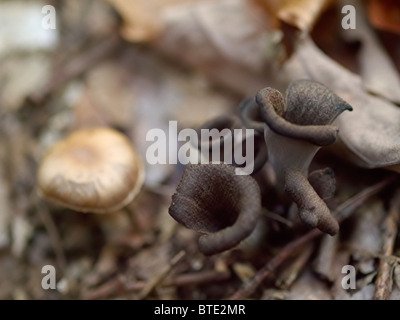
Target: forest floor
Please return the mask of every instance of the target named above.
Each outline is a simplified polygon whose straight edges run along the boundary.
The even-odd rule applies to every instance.
[[[284,300],[311,299],[335,300],[348,299],[400,299],[399,182],[400,144],[400,89],[400,30],[394,25],[383,25],[379,12],[400,11],[398,4],[391,8],[391,1],[357,1],[355,29],[345,29],[341,10],[349,1],[288,1],[282,8],[273,0],[167,0],[93,1],[89,0],[31,1],[0,1],[0,73],[0,299],[280,299]],[[320,150],[312,163],[311,169],[331,167],[336,175],[336,193],[329,206],[340,222],[340,233],[332,237],[307,227],[295,228],[296,222],[285,213],[277,199],[267,194],[263,199],[263,210],[260,222],[262,239],[213,256],[204,256],[196,246],[199,234],[177,223],[168,213],[171,200],[186,166],[180,164],[149,165],[145,153],[151,144],[145,137],[149,130],[156,128],[168,133],[169,121],[177,121],[178,129],[197,128],[205,122],[222,114],[237,114],[239,102],[267,86],[284,91],[291,80],[310,77],[325,84],[353,106],[355,114],[349,125],[350,113],[343,113],[338,123],[340,143]],[[73,131],[93,126],[109,126],[125,134],[143,159],[146,177],[140,193],[126,208],[111,214],[83,213],[55,205],[38,196],[36,172],[47,149]],[[264,193],[275,187],[267,184],[271,168],[266,165],[254,176]],[[43,266],[54,266],[56,289],[43,289],[43,281],[49,285],[48,270]],[[56,28],[52,28],[52,11],[43,10],[47,4],[55,8]],[[377,105],[373,112],[365,106]],[[353,22],[348,15],[345,26]]]

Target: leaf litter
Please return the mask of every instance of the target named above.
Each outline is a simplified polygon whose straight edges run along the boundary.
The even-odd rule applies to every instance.
[[[388,39],[398,39],[398,35],[383,39],[381,29],[397,30],[379,20],[379,12],[387,10],[385,2],[375,14],[369,7],[358,32],[349,37],[344,29],[337,33],[342,46],[358,40],[362,50],[349,61],[359,62],[349,70],[339,62],[347,60],[347,54],[338,50],[331,56],[316,45],[321,42],[314,30],[326,9],[339,9],[344,1],[288,1],[283,5],[273,0],[195,0],[184,3],[178,0],[84,1],[60,1],[56,8],[59,19],[56,33],[49,33],[41,42],[21,44],[9,29],[2,30],[0,36],[8,45],[0,51],[0,283],[0,299],[224,299],[230,297],[246,297],[254,299],[371,299],[376,298],[399,299],[399,263],[398,220],[394,219],[400,209],[393,200],[399,182],[393,181],[400,171],[400,115],[398,92],[392,89],[397,79],[378,89],[376,81],[399,78],[398,61],[387,49]],[[210,257],[203,256],[197,249],[197,234],[175,223],[168,214],[167,208],[184,169],[182,165],[146,166],[147,180],[137,200],[109,218],[71,211],[45,202],[36,195],[35,176],[38,164],[47,147],[77,128],[102,124],[113,126],[127,135],[145,158],[147,146],[146,133],[152,128],[168,129],[168,121],[178,121],[180,128],[195,128],[206,121],[219,115],[236,112],[239,103],[267,85],[284,91],[290,81],[301,77],[320,81],[353,106],[353,112],[337,119],[340,141],[328,149],[320,152],[313,163],[314,167],[331,166],[337,175],[337,190],[332,203],[336,208],[348,200],[339,238],[319,238],[319,232],[299,233],[294,222],[284,223],[266,214],[267,240],[249,251],[246,246]],[[39,17],[43,2],[6,1],[1,4],[2,14],[17,10],[20,17]],[[343,290],[341,267],[348,264],[354,265],[357,272],[357,290]],[[41,267],[54,264],[57,271],[57,290],[43,290]],[[274,275],[261,273],[266,265],[273,267]],[[22,26],[21,39],[29,34],[28,28]],[[330,22],[340,29],[340,20]],[[377,1],[371,1],[371,6],[378,6]]]

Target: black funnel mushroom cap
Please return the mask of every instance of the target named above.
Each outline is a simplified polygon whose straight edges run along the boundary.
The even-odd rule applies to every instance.
[[[255,227],[261,211],[261,199],[259,185],[250,175],[236,175],[234,165],[222,164],[189,165],[186,170],[172,198],[172,202],[169,208],[170,215],[177,221],[186,227],[202,233],[198,241],[199,250],[206,255],[216,254],[233,248],[250,235]]]
[[[352,107],[326,87],[320,83],[309,80],[299,80],[291,82],[286,92],[286,102],[282,95],[278,90],[268,87],[260,90],[256,96],[257,103],[263,107],[263,116],[268,126],[276,133],[291,138],[304,140],[316,145],[321,146],[329,145],[336,141],[338,132],[338,128],[331,124],[339,114],[346,110],[352,111]]]

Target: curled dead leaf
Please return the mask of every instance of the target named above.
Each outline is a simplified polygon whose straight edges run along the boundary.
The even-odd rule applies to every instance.
[[[362,78],[363,84],[368,91],[381,96],[395,103],[400,103],[400,94],[399,90],[400,84],[400,76],[397,71],[394,63],[381,44],[379,39],[372,28],[368,24],[364,8],[360,2],[355,0],[345,2],[352,5],[356,8],[357,16],[357,29],[343,30],[342,33],[343,37],[352,40],[356,40],[360,41],[361,45],[358,56],[360,67],[360,74]]]
[[[329,1],[327,0],[285,0],[280,7],[277,13],[277,15],[281,21],[293,26],[304,32],[309,32],[312,28],[317,19],[324,8],[328,5]]]
[[[376,27],[383,30],[392,32],[400,34],[400,2],[395,0],[370,0],[369,3],[369,18],[371,23]]]
[[[163,20],[163,11],[179,3],[186,3],[189,1],[181,0],[108,0],[120,14],[123,18],[124,24],[121,32],[124,38],[131,41],[151,41],[158,37],[162,32],[164,30],[165,24]]]

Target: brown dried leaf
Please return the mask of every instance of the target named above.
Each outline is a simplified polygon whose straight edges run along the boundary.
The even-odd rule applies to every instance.
[[[151,41],[161,35],[165,27],[165,22],[163,19],[163,15],[165,11],[177,5],[186,3],[189,1],[181,0],[108,0],[122,16],[125,22],[121,32],[124,38],[131,41]],[[203,1],[201,0],[190,0],[193,1]]]
[[[336,122],[340,130],[339,136],[345,147],[341,154],[361,167],[374,168],[383,167],[400,172],[400,109],[389,101],[370,94],[365,91],[360,77],[352,73],[332,60],[320,51],[310,39],[302,40],[295,54],[284,67],[284,74],[290,79],[309,78],[323,83],[351,105],[354,110],[344,116],[339,117]],[[334,147],[341,147],[340,143]]]
[[[221,82],[240,93],[249,94],[254,94],[255,88],[259,88],[274,80],[268,71],[271,58],[279,54],[277,42],[278,32],[269,30],[269,16],[251,1],[245,0],[193,0],[182,5],[178,0],[175,5],[163,6],[159,12],[155,11],[152,19],[160,19],[164,30],[156,37],[152,43],[156,49],[170,56],[179,63],[188,65],[195,69],[199,69],[217,82]]]
[[[302,274],[299,280],[294,283],[289,292],[287,296],[287,300],[331,300],[332,298],[331,294],[328,289],[323,282],[318,280],[317,278],[313,276],[311,272],[307,271]]]
[[[396,0],[370,0],[368,10],[369,8],[369,17],[370,21],[375,27],[383,30],[392,32],[400,34],[400,3]]]
[[[345,38],[356,39],[361,42],[361,46],[359,54],[361,75],[365,88],[372,93],[374,93],[386,98],[395,103],[400,103],[400,77],[393,62],[388,54],[381,45],[378,38],[368,24],[365,17],[364,8],[360,5],[359,1],[345,1],[351,4],[356,8],[357,16],[357,28],[353,30],[344,30],[342,33]]]
[[[323,9],[327,6],[330,1],[328,0],[285,0],[277,13],[280,20],[290,25],[294,26],[300,30],[304,32],[309,32],[313,26]]]

